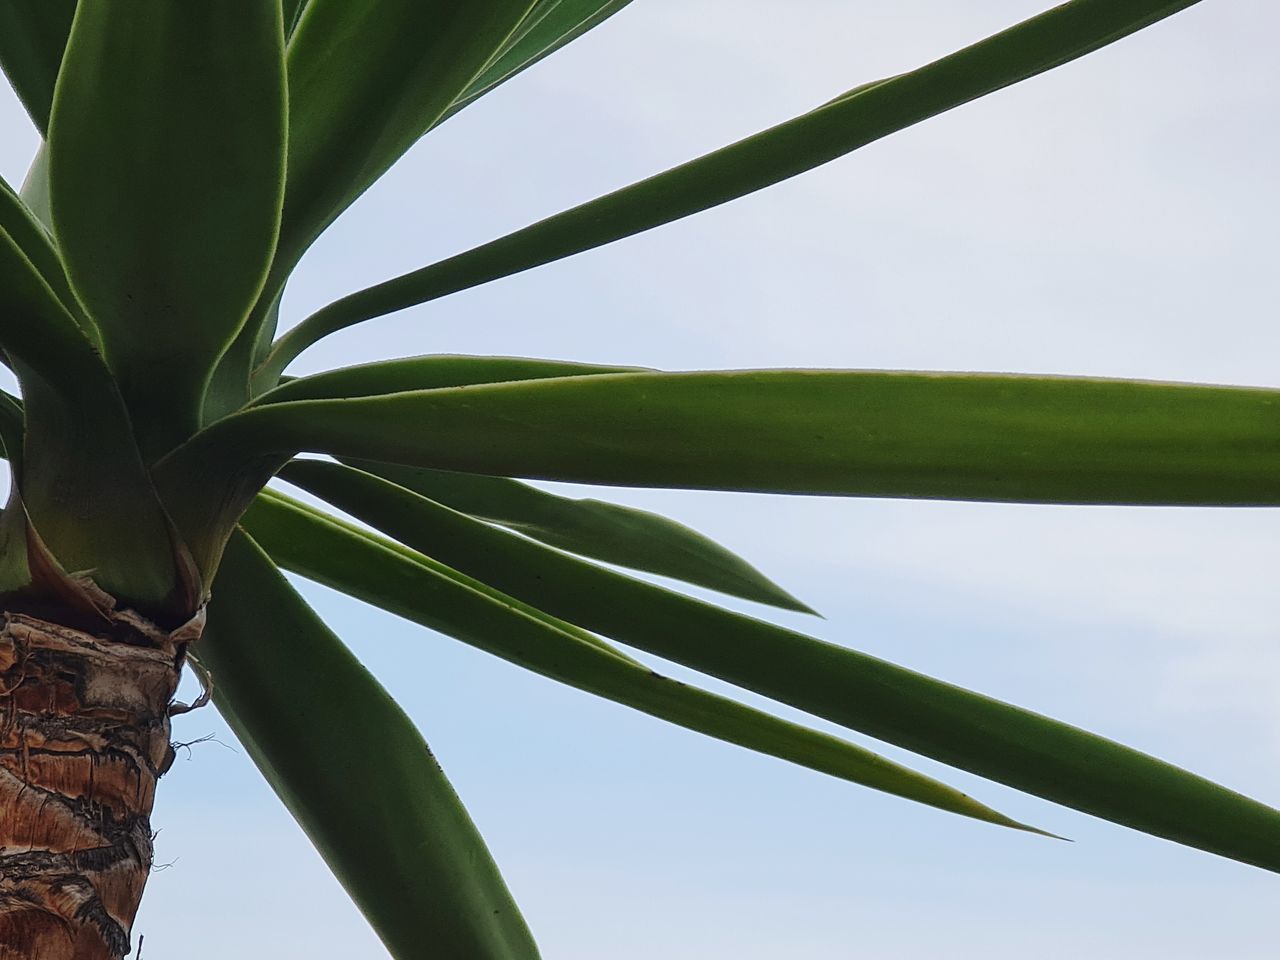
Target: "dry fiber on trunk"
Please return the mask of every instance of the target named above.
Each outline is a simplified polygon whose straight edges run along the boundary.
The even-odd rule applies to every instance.
[[[50,609],[0,613],[0,960],[117,960],[129,952],[131,928],[152,862],[151,814],[156,782],[171,764],[170,711],[186,646],[199,635],[199,619],[170,634],[129,611],[114,611],[107,602],[98,623]]]

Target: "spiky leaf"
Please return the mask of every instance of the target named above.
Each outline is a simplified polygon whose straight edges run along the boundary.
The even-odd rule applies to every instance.
[[[253,541],[239,532],[230,540],[198,655],[214,677],[214,700],[279,796],[297,819],[397,960],[415,960],[425,955],[496,960],[535,960],[538,951],[481,837],[430,750],[403,711],[294,590]]]

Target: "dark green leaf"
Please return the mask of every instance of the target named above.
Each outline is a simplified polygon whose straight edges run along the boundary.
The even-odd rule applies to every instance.
[[[677,682],[608,653],[556,627],[544,617],[528,615],[520,603],[415,552],[335,520],[269,490],[261,495],[245,518],[247,529],[281,565],[546,676],[686,728],[847,780],[987,822],[1029,830],[959,792],[854,745]]]
[[[288,54],[289,118],[289,163],[287,198],[281,236],[280,268],[286,275],[311,240],[439,119],[533,6],[533,0],[490,0],[484,4],[453,0],[311,0],[291,40]]]
[[[350,461],[352,465],[391,481],[463,513],[504,526],[561,549],[603,561],[672,578],[742,598],[800,612],[814,612],[737,555],[694,530],[661,515],[600,500],[563,497],[508,478],[440,471],[367,461]]]
[[[474,824],[413,724],[379,684],[295,592],[272,563],[248,537],[236,533],[229,545],[210,603],[208,629],[198,646],[199,659],[214,679],[214,700],[262,771],[396,958],[410,960],[431,956],[502,960],[531,960],[539,955],[527,928]]]
[[[59,255],[47,230],[36,218],[33,211],[12,190],[7,183],[0,181],[0,229],[6,231],[12,242],[31,263],[40,277],[51,290],[66,313],[70,314],[90,341],[96,345],[99,341],[98,330],[87,318],[71,290]]]
[[[557,547],[597,559],[677,579],[751,600],[801,612],[814,612],[736,555],[690,528],[653,513],[596,500],[561,497],[507,478],[455,473],[360,460],[353,464],[468,514],[503,525]],[[603,374],[627,369],[508,359],[437,356],[402,362],[355,367],[295,380],[262,397],[264,401],[371,395],[383,387],[383,392],[562,375]],[[389,375],[374,376],[379,368],[394,368]]]
[[[192,531],[246,502],[266,476],[299,450],[462,472],[606,484],[837,495],[1056,503],[1280,505],[1280,390],[1137,381],[1000,375],[781,370],[701,373],[630,373],[477,385],[348,399],[296,401],[262,405],[216,423],[162,464],[159,473],[168,488],[184,492]]]
[[[341,473],[347,484],[326,483],[325,492],[338,506],[414,545],[431,548],[435,557],[503,591],[586,628],[923,755],[1120,824],[1274,871],[1280,871],[1280,812],[1164,762],[1079,729],[832,644],[727,611],[591,565],[479,523],[372,477]],[[288,514],[268,546],[283,564],[397,612],[430,603],[386,572],[385,583],[335,535],[322,544],[304,532],[304,525]],[[308,480],[325,468],[335,477],[336,465],[316,465]]]
[[[32,161],[20,190],[20,197],[33,217],[50,233],[53,228],[49,200],[49,187],[48,180],[49,164],[48,159],[49,155],[47,143],[42,143]]]
[[[305,250],[330,223],[442,116],[445,110],[508,38],[535,0],[502,0],[468,4],[453,0],[309,0],[288,46],[289,168],[279,250],[261,298],[218,373],[219,392],[211,411],[219,414],[278,384],[279,372],[250,377],[265,356],[276,331],[272,313],[289,275]]]
[[[85,375],[102,382],[106,379],[106,371],[86,334],[92,328],[82,328],[58,294],[55,286],[64,279],[60,270],[53,270],[58,260],[40,226],[30,219],[20,202],[9,190],[0,188],[0,346],[14,358],[27,364],[51,382],[62,385],[71,392]],[[52,277],[46,277],[44,270],[50,270]]]
[[[275,245],[283,193],[285,117],[283,41],[278,3],[173,3],[168,0],[130,0],[127,4],[83,3],[75,20],[57,90],[50,127],[52,213],[58,240],[74,289],[102,331],[106,355],[130,408],[146,412],[138,419],[145,448],[160,453],[198,428],[201,398],[216,361],[240,329],[263,284]]]
[[[899,130],[1077,58],[1194,4],[1198,0],[1073,0],[919,69],[867,85],[855,95],[848,95],[769,130],[454,257],[349,295],[316,313],[282,337],[265,366],[276,375],[305,348],[322,337],[347,326],[603,245],[715,206],[809,170]]]
[[[281,0],[282,14],[282,19],[286,37],[291,36],[308,4],[308,0]]]
[[[100,586],[120,598],[155,611],[183,602],[168,524],[134,444],[132,427],[110,374],[88,337],[47,280],[6,229],[0,225],[0,347],[6,351],[22,384],[26,426],[26,452],[17,479],[32,524],[58,561],[71,572],[91,571]],[[7,191],[0,190],[0,214],[58,282],[61,275],[41,230]]]
[[[442,120],[461,110],[500,85],[581,36],[622,10],[632,0],[543,0],[528,18],[527,28],[518,32],[497,58],[460,94]]]
[[[0,4],[0,65],[42,136],[47,134],[53,91],[76,7],[76,0],[3,0]]]
[[[21,402],[6,391],[0,390],[0,448],[0,455],[11,463],[14,477],[19,476],[24,433],[24,415]]]

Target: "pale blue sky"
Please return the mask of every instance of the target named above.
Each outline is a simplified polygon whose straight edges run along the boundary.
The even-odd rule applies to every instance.
[[[1075,64],[912,129],[775,189],[674,226],[343,333],[303,356],[297,372],[410,352],[500,353],[670,367],[832,366],[1086,373],[1280,386],[1275,255],[1280,65],[1273,54],[1280,12],[1264,0],[1207,0],[1188,12]],[[1078,841],[1066,845],[966,822],[691,735],[546,681],[316,587],[303,589],[419,723],[488,839],[549,960],[756,958],[1100,957],[1251,960],[1274,956],[1274,876],[1113,827],[924,762],[919,764],[1017,816]],[[1279,804],[1280,512],[1088,509],[613,491],[614,499],[664,510],[737,548],[828,617],[776,619],[1105,733]],[[858,83],[904,70],[1039,10],[1047,1],[844,3],[833,0],[638,0],[603,28],[444,125],[354,207],[308,257],[285,303],[290,321],[342,293],[452,253],[807,109]],[[181,720],[181,740],[214,734],[166,777],[156,813],[159,860],[138,925],[148,960],[242,957],[375,958],[386,954],[212,710]],[[18,180],[35,144],[11,95],[0,96],[0,174]]]

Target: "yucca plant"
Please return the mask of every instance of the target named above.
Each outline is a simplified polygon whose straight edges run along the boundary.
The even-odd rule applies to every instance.
[[[628,0],[244,0],[237,2],[0,0],[0,62],[45,141],[20,192],[0,189],[0,343],[21,395],[0,397],[0,434],[14,482],[0,525],[4,630],[0,636],[0,957],[123,958],[151,860],[153,790],[174,756],[168,734],[185,661],[396,958],[530,958],[538,952],[474,826],[408,719],[280,573],[288,569],[556,680],[687,728],[875,789],[1008,828],[1034,831],[954,789],[852,744],[659,675],[616,645],[668,659],[845,727],[1097,817],[1269,870],[1280,868],[1280,812],[1095,734],[617,572],[620,565],[796,612],[807,607],[729,551],[668,519],[618,505],[555,496],[521,479],[760,492],[1070,504],[1280,505],[1274,390],[1080,378],[822,370],[670,372],[507,357],[417,356],[290,378],[288,364],[328,333],[663,225],[798,174],[903,128],[1084,55],[1193,4],[1194,0],[1074,0],[919,69],[858,86],[794,120],[469,251],[349,295],[278,333],[280,299],[293,268],[322,231],[417,140],[455,113],[620,10]],[[361,522],[355,525],[266,486],[277,475]]]

